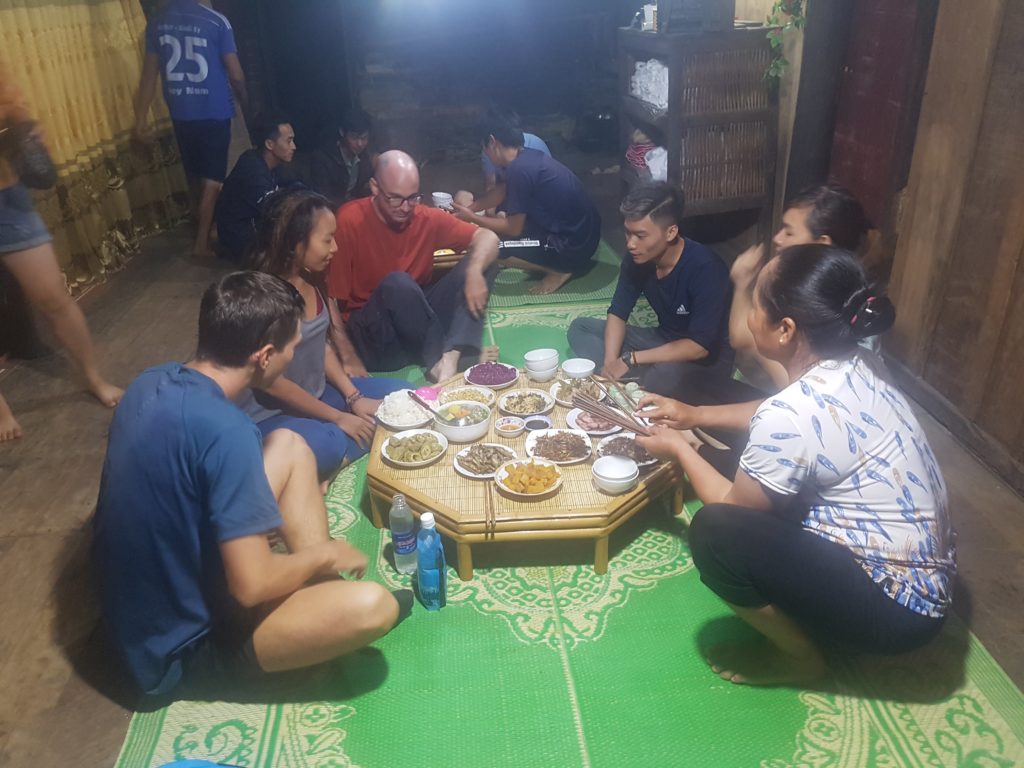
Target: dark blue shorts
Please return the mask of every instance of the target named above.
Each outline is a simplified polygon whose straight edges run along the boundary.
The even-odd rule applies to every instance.
[[[26,250],[50,242],[52,238],[42,219],[35,210],[29,191],[20,183],[0,190],[0,253],[11,253]]]
[[[195,120],[193,121],[174,121],[173,125],[184,169],[188,177],[223,182],[227,174],[228,153],[231,135],[231,120]]]

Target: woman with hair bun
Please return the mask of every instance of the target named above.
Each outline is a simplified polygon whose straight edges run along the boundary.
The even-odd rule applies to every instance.
[[[801,245],[788,248],[766,265],[757,279],[747,323],[760,354],[784,367],[790,383],[780,393],[759,403],[696,408],[653,395],[640,401],[656,424],[651,437],[637,439],[650,453],[679,462],[705,506],[693,518],[689,532],[691,552],[702,581],[763,637],[758,643],[709,649],[709,662],[716,673],[731,682],[768,685],[806,682],[826,672],[822,648],[834,643],[872,653],[900,653],[923,646],[939,633],[949,608],[955,567],[955,550],[943,477],[925,435],[903,395],[884,380],[858,342],[890,328],[896,316],[890,301],[868,285],[862,266],[850,252],[828,245]],[[748,430],[748,440],[733,479],[718,473],[677,431],[697,425]]]

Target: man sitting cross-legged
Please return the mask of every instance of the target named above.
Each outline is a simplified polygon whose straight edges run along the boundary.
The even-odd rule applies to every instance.
[[[606,319],[576,318],[568,328],[568,339],[574,354],[594,360],[604,375],[613,380],[636,374],[646,390],[689,399],[689,394],[699,381],[705,387],[731,379],[733,355],[727,339],[730,286],[727,267],[709,248],[680,234],[685,202],[682,191],[664,182],[636,186],[621,203],[628,254],[622,261],[620,276]],[[659,322],[655,329],[628,325],[628,320],[641,295],[646,297]]]
[[[419,205],[421,200],[419,171],[411,156],[393,149],[380,155],[370,186],[371,196],[345,204],[338,212],[335,236],[339,252],[328,269],[328,291],[344,314],[345,328],[334,325],[334,338],[346,370],[353,376],[366,376],[366,370],[394,370],[410,363],[424,365],[431,380],[442,381],[456,373],[462,354],[479,354],[489,290],[497,273],[498,239],[494,233],[463,222],[439,209]],[[445,248],[467,252],[457,266],[435,283],[431,284],[434,251]]]
[[[273,432],[263,442],[255,425],[230,401],[247,387],[267,387],[287,368],[298,342],[303,300],[295,288],[280,278],[256,272],[235,272],[208,288],[200,306],[198,349],[192,362],[160,365],[143,372],[127,389],[111,425],[94,526],[94,554],[104,618],[117,649],[143,693],[155,696],[180,695],[260,681],[265,674],[315,665],[364,646],[391,630],[400,612],[396,599],[380,585],[346,580],[363,576],[368,558],[345,542],[331,539],[313,455],[303,439],[286,429]],[[272,551],[267,538],[276,531],[289,549],[287,555]]]

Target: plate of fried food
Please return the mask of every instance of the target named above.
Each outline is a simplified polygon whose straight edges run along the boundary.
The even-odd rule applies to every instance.
[[[565,429],[548,429],[531,432],[527,437],[525,443],[525,451],[528,456],[546,460],[562,465],[569,465],[578,463],[588,460],[592,453],[592,446],[590,438],[587,433],[579,430]]]
[[[481,386],[457,386],[444,389],[438,398],[438,402],[443,405],[456,401],[468,401],[479,402],[489,407],[494,405],[496,398],[495,391]]]
[[[463,449],[456,454],[453,463],[456,472],[471,479],[491,479],[501,465],[518,458],[516,452],[505,446],[492,443],[481,443],[472,445]]]
[[[559,489],[562,483],[562,477],[559,468],[552,462],[540,459],[508,461],[495,471],[495,482],[500,491],[516,499],[532,501],[551,496]]]
[[[393,465],[405,468],[414,468],[426,466],[437,460],[444,454],[448,447],[448,441],[445,436],[435,431],[427,429],[413,429],[397,433],[388,438],[381,446],[381,452],[384,459]]]
[[[577,391],[588,395],[599,401],[607,395],[607,390],[591,377],[575,379],[559,379],[549,388],[549,393],[559,405],[566,407],[573,407],[573,394]]]
[[[584,411],[578,408],[574,408],[566,416],[566,425],[573,429],[585,432],[590,435],[597,436],[609,435],[621,431],[622,427],[611,422],[601,417]]]
[[[499,410],[507,414],[523,418],[548,413],[554,408],[555,403],[553,398],[548,393],[534,389],[526,389],[509,392],[499,398],[498,403]]]
[[[632,432],[624,432],[620,434],[607,437],[598,442],[596,449],[598,456],[620,456],[629,458],[636,462],[641,471],[648,469],[658,464],[659,460],[651,455],[641,446],[635,442],[636,434]]]

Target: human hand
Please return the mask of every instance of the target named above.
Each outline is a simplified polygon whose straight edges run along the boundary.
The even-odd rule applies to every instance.
[[[464,290],[466,305],[469,312],[474,319],[479,319],[486,310],[489,293],[486,281],[481,273],[475,270],[468,270],[466,274]]]
[[[753,282],[764,263],[764,248],[762,244],[747,249],[744,253],[740,254],[733,263],[730,269],[730,278],[735,286],[746,287]]]
[[[469,207],[453,202],[452,206],[454,215],[461,220],[466,222],[475,223],[476,219],[476,215]]]
[[[152,144],[155,140],[155,136],[151,127],[143,123],[136,123],[133,129],[132,134],[133,139],[142,144]]]
[[[640,400],[636,414],[651,421],[655,425],[669,427],[673,429],[689,429],[697,425],[699,411],[696,407],[659,395],[650,394],[645,396]],[[651,410],[645,410],[649,406],[655,406]]]
[[[458,190],[453,197],[453,202],[456,204],[467,207],[472,206],[475,201],[474,195],[470,192],[466,190]]]
[[[611,380],[615,381],[619,380],[622,376],[626,375],[630,369],[628,365],[618,357],[606,361],[601,371],[601,375]]]
[[[681,451],[686,450],[687,447],[692,448],[692,444],[685,434],[672,428],[657,426],[651,426],[650,431],[650,436],[646,437],[639,435],[635,438],[637,444],[641,446],[653,456],[660,459],[677,459]]]
[[[351,407],[352,413],[365,419],[372,423],[375,423],[375,414],[382,402],[381,400],[364,397],[360,397]]]
[[[331,539],[316,546],[323,548],[325,563],[319,574],[325,576],[344,576],[357,579],[362,578],[365,574],[368,563],[368,557],[345,541]]]
[[[335,421],[335,424],[346,434],[354,440],[363,450],[368,449],[373,437],[375,427],[374,423],[352,413],[341,413]]]

